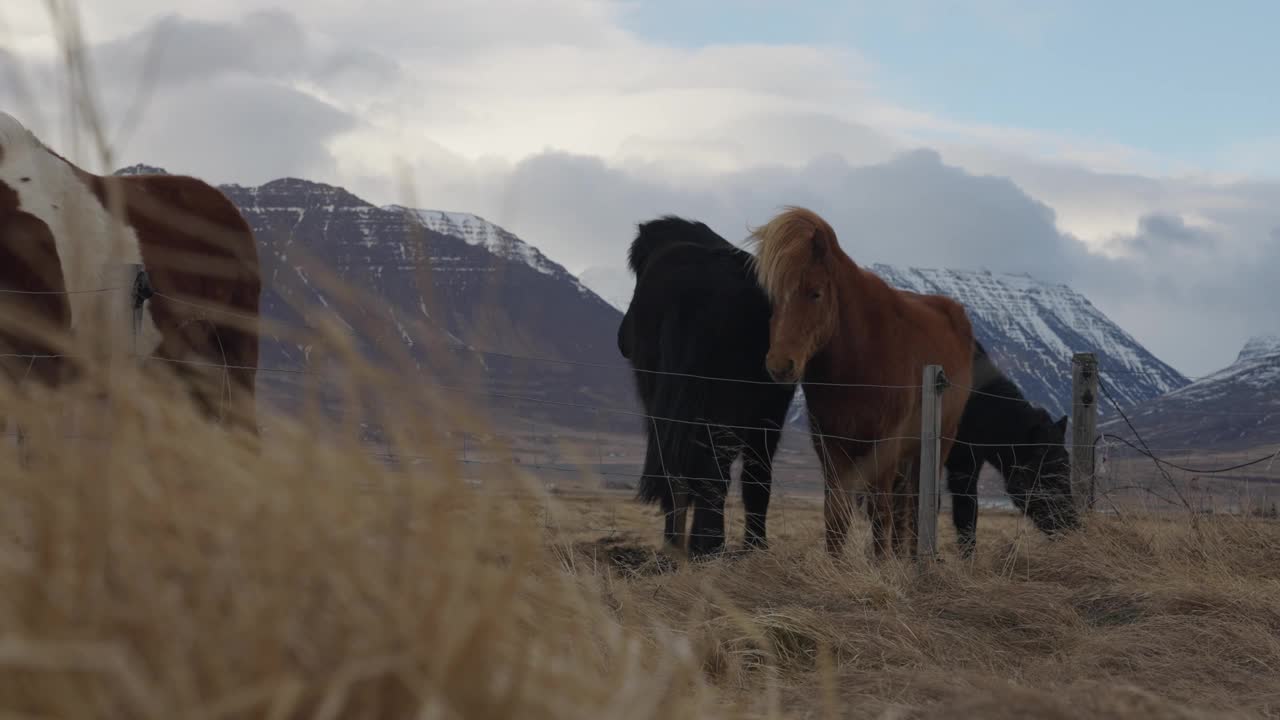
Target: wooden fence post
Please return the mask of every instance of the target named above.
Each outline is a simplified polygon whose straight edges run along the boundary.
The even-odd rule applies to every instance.
[[[936,558],[937,538],[937,521],[940,501],[941,445],[942,393],[949,384],[940,365],[929,365],[924,368],[922,383],[922,408],[921,413],[922,431],[918,475],[919,479],[918,496],[918,536],[917,559],[923,562],[931,562]]]
[[[1078,510],[1084,513],[1092,510],[1095,498],[1096,448],[1094,444],[1097,434],[1098,370],[1096,356],[1092,353],[1075,353],[1072,362],[1072,426],[1071,481],[1072,495]]]

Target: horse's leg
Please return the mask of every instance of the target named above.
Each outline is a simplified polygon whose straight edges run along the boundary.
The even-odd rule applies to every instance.
[[[839,556],[846,540],[854,511],[851,492],[851,488],[856,487],[854,475],[858,469],[858,463],[841,460],[837,456],[831,458],[823,465],[824,481],[824,516],[827,550],[834,558]]]
[[[766,530],[767,513],[771,497],[772,460],[781,436],[781,432],[774,430],[761,430],[752,432],[752,442],[747,445],[740,482],[745,516],[744,546],[748,548],[765,549],[768,545]]]
[[[846,487],[859,489],[863,495],[872,535],[872,557],[878,560],[884,558],[889,550],[892,539],[897,463],[880,461],[894,448],[884,447],[884,443],[878,443],[876,447],[853,463],[844,476]]]
[[[873,557],[878,560],[882,559],[887,555],[891,541],[893,501],[892,490],[887,491],[880,487],[876,487],[867,496],[872,538],[872,549]]]
[[[645,458],[640,480],[639,497],[649,501],[657,500],[664,517],[663,545],[667,547],[683,548],[684,520],[684,510],[687,501],[682,492],[683,481],[666,474],[655,431],[648,431]]]
[[[664,529],[664,544],[669,547],[683,550],[686,548],[685,537],[687,526],[687,509],[689,500],[687,492],[684,487],[684,480],[680,479],[672,482],[673,486],[669,497],[663,500],[663,506],[665,518]]]
[[[728,430],[708,427],[708,441],[706,450],[697,454],[696,479],[692,481],[692,487],[697,488],[692,533],[690,541],[691,556],[702,556],[723,552],[725,544],[725,505],[731,479],[731,465],[741,450],[741,445]]]
[[[904,557],[908,554],[914,556],[918,548],[918,515],[919,461],[910,454],[900,460],[894,473],[893,518],[893,533],[892,544],[895,556]]]
[[[688,547],[690,557],[701,557],[722,552],[725,544],[725,533],[724,510],[728,484],[717,481],[699,481],[696,485],[698,492],[693,495],[694,512]]]
[[[971,461],[969,453],[962,451],[963,459],[950,458],[948,466],[948,487],[951,497],[953,525],[956,531],[958,548],[960,556],[965,559],[972,557],[976,544],[976,525],[978,517],[977,492],[981,461],[975,458]]]

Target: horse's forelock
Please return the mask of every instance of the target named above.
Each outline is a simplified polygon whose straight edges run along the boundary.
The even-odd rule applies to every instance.
[[[829,225],[817,214],[804,208],[788,207],[760,227],[752,229],[747,243],[755,247],[753,265],[758,281],[771,299],[779,298],[798,281],[796,277],[816,259],[827,252],[835,236]]]

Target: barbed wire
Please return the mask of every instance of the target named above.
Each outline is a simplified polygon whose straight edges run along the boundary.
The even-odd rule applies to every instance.
[[[1223,468],[1191,468],[1166,460],[1155,455],[1151,450],[1139,446],[1129,439],[1109,433],[1103,433],[1098,436],[1103,439],[1111,439],[1124,443],[1146,457],[1156,462],[1188,473],[1200,475],[1209,475],[1220,474],[1246,468],[1266,462],[1273,461],[1280,456],[1280,449],[1273,453],[1268,454],[1252,460]]]
[[[702,509],[724,522],[747,511],[729,491],[733,478],[722,474],[715,477],[685,476],[609,469],[603,459],[603,448],[597,447],[599,460],[594,463],[564,463],[529,461],[520,458],[521,452],[513,447],[504,452],[497,450],[495,459],[480,459],[468,456],[467,433],[463,433],[462,456],[424,455],[390,449],[376,450],[366,442],[366,456],[393,462],[397,465],[450,462],[470,467],[510,469],[514,466],[525,471],[579,476],[585,479],[594,477],[605,482],[604,488],[581,488],[587,491],[613,490],[617,491],[634,490],[634,483],[646,478],[659,480],[710,483],[723,488],[723,506]],[[823,467],[819,466],[771,462],[770,493],[778,498],[788,497],[783,493],[798,488],[809,488],[799,496],[820,502]],[[1024,491],[980,494],[974,496],[980,507],[1023,514],[1027,511],[1018,507],[1014,494],[1022,495],[1025,503],[1039,497],[1053,500],[1056,492],[1041,485],[1041,476],[1037,476],[1036,484]],[[1110,502],[1115,515],[1124,514],[1115,501],[1136,492],[1159,499],[1170,508],[1180,504],[1150,486],[1131,484],[1101,488],[1098,495]],[[1274,504],[1270,490],[1260,494],[1261,505],[1254,507],[1255,494],[1234,493],[1235,504],[1228,503],[1224,509],[1231,514],[1254,514],[1268,511],[1268,503]],[[683,535],[688,538],[708,538],[728,542],[737,535],[737,529],[726,526],[723,532],[703,533],[688,528]],[[893,499],[918,500],[918,492],[879,492],[869,491],[866,495],[875,494]],[[1205,499],[1209,500],[1213,509],[1217,509],[1221,492],[1199,496],[1197,503],[1203,512]],[[943,483],[937,490],[938,511],[943,511],[943,496],[955,497]],[[617,533],[616,516],[609,525],[586,527],[575,525],[575,530],[609,529]],[[786,524],[784,508],[776,505],[772,515],[777,523]],[[470,485],[487,485],[488,478],[461,478]],[[620,487],[607,485],[610,478],[622,478],[632,482]],[[542,478],[543,488],[556,495],[559,486]],[[803,473],[812,474],[811,483],[797,482],[797,476]],[[758,481],[743,474],[738,480],[740,484]],[[715,435],[709,435],[712,452],[717,453]],[[1189,500],[1181,504],[1196,513]],[[549,519],[551,511],[549,506],[544,509]],[[1018,533],[1031,532],[1025,528],[1019,528]],[[374,483],[359,483],[370,487]],[[736,446],[727,447],[732,453]]]
[[[575,367],[583,367],[623,372],[629,372],[703,380],[758,385],[777,385],[773,381],[637,368],[625,365],[523,355],[464,346],[458,348],[480,355],[530,362],[538,362]],[[159,292],[153,289],[152,295],[177,303],[216,313],[255,321],[256,316]],[[921,384],[904,384],[844,383],[817,381],[805,381],[804,385],[822,387],[877,389],[901,389],[912,390],[921,389]],[[94,289],[67,291],[34,291],[0,290],[0,293],[51,295],[56,294],[85,294],[131,290],[131,288],[100,288]],[[1164,374],[1128,368],[1106,369],[1099,367],[1098,372],[1103,375],[1143,375],[1155,380],[1168,380]],[[979,388],[952,382],[953,386],[965,389],[974,394],[1018,402],[1023,402],[1027,399],[987,392]],[[1044,363],[1062,368],[1071,368],[1070,362],[1051,361]],[[1196,378],[1187,378],[1192,381],[1211,376],[1207,375]]]
[[[559,400],[505,392],[489,389],[425,381],[426,386],[448,392],[465,393],[499,399],[594,412],[602,412],[648,420],[698,426],[707,425],[732,430],[782,432],[787,424],[777,427],[717,423],[713,421],[666,417],[629,409]],[[198,360],[149,356],[143,362],[153,361],[195,367],[225,370],[250,370],[255,372],[320,378],[326,376],[323,372],[299,368],[286,368],[228,364]],[[1099,437],[1091,443],[978,442],[963,440],[956,436],[944,435],[940,438],[960,446],[976,448],[1044,448],[1061,447],[1069,450],[1079,447],[1096,447]],[[813,438],[862,444],[874,444],[893,441],[918,441],[924,438],[920,435],[903,435],[874,438],[858,438],[830,433],[814,432],[810,429],[806,434]],[[66,359],[78,356],[64,354],[0,353],[0,358],[31,360],[38,359]]]
[[[91,294],[129,290],[129,288],[117,287],[119,288],[102,288],[78,290],[44,291],[17,290],[15,289],[0,289],[0,294],[35,295],[70,295]]]

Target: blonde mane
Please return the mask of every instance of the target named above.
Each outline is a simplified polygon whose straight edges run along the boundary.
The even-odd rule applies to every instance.
[[[788,288],[794,287],[796,275],[804,270],[813,257],[813,239],[818,238],[827,252],[838,250],[835,232],[821,216],[805,207],[789,206],[763,226],[752,229],[747,243],[754,248],[752,265],[759,283],[772,302],[777,301]]]

